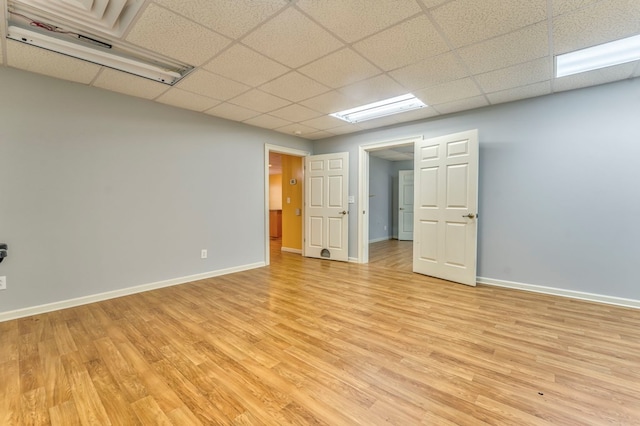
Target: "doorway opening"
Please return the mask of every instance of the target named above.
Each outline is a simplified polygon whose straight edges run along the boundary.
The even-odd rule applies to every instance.
[[[302,241],[304,233],[303,213],[304,185],[303,165],[304,157],[309,156],[310,152],[275,145],[265,144],[264,168],[265,190],[265,208],[264,212],[265,224],[264,244],[265,248],[265,264],[270,265],[270,253],[272,242],[276,239],[280,250],[303,254],[303,246]]]
[[[384,200],[382,205],[378,206],[382,195],[388,199],[386,206],[392,219],[386,226],[393,227],[388,235],[397,238],[397,230],[396,230],[399,207],[397,205],[397,197],[387,194],[376,194],[372,190],[370,178],[382,161],[402,162],[402,164],[394,165],[387,168],[395,171],[395,168],[413,170],[413,147],[416,141],[422,140],[422,136],[388,141],[361,146],[359,156],[359,201],[360,211],[358,217],[358,263],[369,263],[369,243],[376,241],[383,241],[390,238],[384,238],[384,229],[382,230],[383,234],[379,235],[380,229],[371,229],[369,225],[377,226],[376,209],[384,208]],[[412,257],[412,249],[405,252]],[[390,185],[395,185],[399,182],[395,179]]]

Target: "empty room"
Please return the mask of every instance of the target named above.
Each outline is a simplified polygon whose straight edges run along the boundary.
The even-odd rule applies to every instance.
[[[640,425],[640,190],[640,119],[640,2],[627,0],[293,0],[0,0],[0,425],[576,425]]]

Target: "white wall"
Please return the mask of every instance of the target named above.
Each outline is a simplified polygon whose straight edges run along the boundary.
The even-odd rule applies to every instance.
[[[479,240],[478,275],[482,277],[639,300],[640,292],[637,263],[640,258],[640,193],[638,189],[640,149],[640,78],[611,84],[485,108],[414,123],[319,141],[314,144],[314,153],[350,151],[350,194],[358,194],[358,145],[423,135],[427,138],[477,128],[480,140]],[[357,215],[350,215],[350,256],[355,258],[357,249]]]
[[[0,313],[55,302],[186,276],[264,262],[264,143],[310,150],[311,143],[297,138],[102,90],[1,67],[0,74],[0,241],[9,243],[9,256],[0,266],[0,275],[7,276],[8,289],[0,292]],[[208,259],[200,259],[200,249],[208,249]]]

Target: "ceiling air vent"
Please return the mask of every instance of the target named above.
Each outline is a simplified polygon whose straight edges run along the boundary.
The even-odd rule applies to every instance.
[[[188,74],[194,67],[189,65],[144,49],[126,42],[123,37],[128,28],[132,24],[144,1],[137,0],[8,0],[8,13],[7,38],[20,42],[146,78],[166,84],[173,85]]]
[[[90,31],[111,37],[121,38],[124,34],[143,5],[145,0],[9,0],[9,9],[13,9],[19,13],[21,9],[28,13],[36,13],[39,18],[51,18],[55,21],[78,29]]]

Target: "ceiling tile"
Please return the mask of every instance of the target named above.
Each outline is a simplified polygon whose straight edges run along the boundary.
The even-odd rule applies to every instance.
[[[317,132],[306,134],[300,135],[303,137],[307,139],[314,140],[318,140],[328,138],[334,136],[334,134],[326,131],[317,131]]]
[[[343,44],[330,34],[301,13],[294,9],[287,9],[282,13],[266,23],[250,34],[244,39],[243,43],[279,62],[293,68],[303,65],[340,48]]]
[[[278,109],[279,109],[291,103],[286,100],[261,91],[256,89],[253,89],[229,101],[232,103],[246,108],[264,113]]]
[[[203,68],[207,70],[253,87],[257,86],[273,79],[289,71],[290,69],[240,44],[236,44],[225,51],[208,63]]]
[[[411,16],[421,12],[419,5],[413,1],[381,0],[325,0],[321,1],[313,0],[298,0],[297,6],[326,28],[347,42],[351,43],[382,30]]]
[[[155,81],[132,75],[127,73],[107,68],[103,68],[94,82],[93,86],[137,97],[149,99],[153,99],[169,89],[169,86]]]
[[[455,0],[431,11],[432,15],[455,48],[472,44],[500,35],[505,34],[541,21],[547,19],[547,0]]]
[[[222,100],[227,100],[249,90],[250,87],[204,70],[196,70],[180,81],[176,86],[182,89],[203,95],[212,98]]]
[[[551,81],[542,81],[544,82],[535,83],[527,86],[519,87],[497,92],[486,94],[492,104],[496,104],[514,101],[533,97],[546,95],[551,93]]]
[[[495,92],[512,88],[519,86],[524,86],[538,82],[548,80],[553,77],[553,64],[550,58],[545,57],[533,61],[502,69],[478,75],[474,77],[481,87],[486,92]]]
[[[364,129],[356,124],[345,124],[342,126],[336,127],[331,129],[330,132],[336,135],[341,135],[346,134],[353,133],[364,130]]]
[[[453,53],[445,53],[388,73],[393,78],[409,90],[414,90],[429,87],[468,76],[468,74],[463,65]]]
[[[552,10],[553,16],[559,15],[574,11],[585,7],[602,0],[552,0]]]
[[[363,129],[372,129],[382,127],[390,126],[398,124],[397,118],[394,116],[387,116],[379,118],[360,122],[357,124]]]
[[[432,8],[440,5],[450,0],[419,0],[428,8]]]
[[[339,91],[350,98],[355,99],[360,101],[360,104],[366,104],[401,95],[406,93],[407,90],[386,75],[381,75],[344,87]]]
[[[6,64],[11,67],[22,69],[28,71],[85,84],[89,84],[96,76],[102,67],[95,64],[84,61],[12,40],[7,40],[6,49]]]
[[[328,114],[347,109],[360,105],[362,102],[356,99],[353,99],[337,91],[331,91],[307,100],[300,102],[300,104],[321,112]]]
[[[243,121],[243,122],[250,125],[270,129],[274,129],[278,127],[282,127],[286,125],[293,124],[288,121],[265,114]]]
[[[281,127],[274,129],[281,133],[290,134],[303,137],[305,136],[303,135],[315,133],[319,130],[309,127],[297,123],[295,124],[291,124]]]
[[[331,54],[301,68],[300,72],[324,84],[333,88],[339,88],[352,83],[380,74],[381,71],[376,67],[367,61],[351,49],[346,48]]]
[[[171,58],[183,61],[195,66],[201,65],[229,44],[230,40],[171,11],[150,3],[140,18],[127,36],[127,41],[150,50],[161,53]]]
[[[431,107],[428,106],[423,108],[394,115],[393,118],[396,123],[402,123],[404,122],[420,120],[433,117],[439,115],[438,111]]]
[[[632,76],[638,61],[634,62],[605,68],[555,79],[553,88],[555,92],[570,90],[607,83],[629,78]]]
[[[197,1],[189,0],[155,0],[155,2],[172,10],[213,30],[232,38],[238,38],[257,26],[288,4],[287,0],[201,0]]]
[[[242,107],[233,104],[227,103],[223,103],[205,111],[205,113],[211,115],[235,121],[243,121],[257,116],[261,114],[261,113]]]
[[[200,112],[207,110],[220,103],[219,101],[200,95],[179,89],[174,87],[156,99],[157,102],[171,105]]]
[[[300,105],[296,104],[292,104],[281,109],[270,112],[270,115],[285,119],[291,122],[299,122],[320,116],[321,113]]]
[[[442,114],[448,114],[457,112],[467,110],[478,108],[489,105],[489,103],[484,96],[477,96],[446,103],[437,105],[433,107]]]
[[[462,48],[458,50],[460,57],[466,64],[472,74],[478,74],[534,60],[549,55],[549,39],[546,23],[539,23],[515,32],[486,41],[475,45]]]
[[[446,43],[426,16],[423,15],[397,25],[382,32],[356,43],[353,47],[365,57],[381,68],[387,71],[399,68],[416,62],[428,57],[443,53],[449,50]]]
[[[295,102],[310,98],[316,96],[329,90],[329,88],[295,71],[284,75],[270,82],[260,86],[260,89],[268,93],[275,94],[281,97],[289,100]]]
[[[328,130],[337,127],[343,126],[346,122],[344,121],[329,115],[322,115],[322,116],[301,122],[301,124],[309,126],[319,130]]]
[[[640,1],[634,0],[604,0],[582,9],[554,18],[553,23],[554,53],[559,54],[615,40],[640,33]]]
[[[471,78],[466,78],[446,83],[440,85],[414,92],[414,95],[428,105],[436,105],[481,95],[481,92]]]

